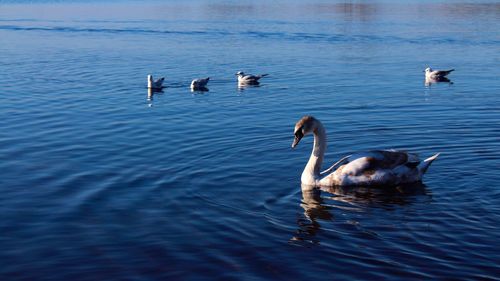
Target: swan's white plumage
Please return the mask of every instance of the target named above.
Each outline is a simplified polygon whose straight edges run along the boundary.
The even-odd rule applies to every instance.
[[[421,162],[417,155],[401,151],[389,150],[378,150],[356,153],[343,158],[322,173],[320,171],[326,149],[326,132],[321,122],[312,116],[305,116],[296,123],[294,134],[295,134],[295,139],[292,145],[293,148],[298,144],[303,136],[312,133],[314,136],[314,141],[313,150],[304,170],[301,177],[302,183],[307,185],[322,186],[345,186],[366,185],[370,186],[377,185],[395,185],[420,181],[423,175],[432,162],[440,154],[437,154]]]

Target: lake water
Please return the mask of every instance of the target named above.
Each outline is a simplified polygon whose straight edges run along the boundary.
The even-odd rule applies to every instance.
[[[417,1],[254,1],[250,2],[193,0],[126,2],[0,1],[0,280],[319,280],[496,280],[500,274],[500,28],[500,6],[499,2]],[[312,137],[305,138],[295,150],[291,149],[294,123],[305,114],[312,114],[325,124],[329,141],[325,166],[357,150],[397,148],[419,153],[423,157],[442,152],[428,171],[422,185],[393,188],[356,188],[301,192],[300,175],[312,148]],[[450,75],[451,83],[424,85],[423,68],[456,68]],[[252,73],[268,73],[260,87],[238,89],[234,73],[240,70]],[[146,75],[166,76],[166,88],[148,100]],[[209,92],[191,93],[188,86],[192,78],[210,76]]]

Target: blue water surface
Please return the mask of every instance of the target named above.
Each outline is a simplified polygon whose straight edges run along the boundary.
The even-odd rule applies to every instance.
[[[0,1],[0,280],[481,280],[496,280],[500,274],[500,173],[500,28],[500,4],[496,1],[254,1],[182,1]],[[305,114],[315,115],[326,127],[329,142],[325,166],[354,151],[392,148],[413,151],[425,157],[441,152],[421,184],[389,188],[334,188],[315,192],[301,191],[300,176],[310,152],[313,138],[305,138],[295,150],[291,150],[294,123]],[[455,68],[450,83],[424,84],[423,68]],[[259,87],[237,88],[234,73],[238,71],[269,74]],[[167,77],[164,92],[147,95],[146,74]],[[190,92],[191,79],[210,76],[209,92]]]

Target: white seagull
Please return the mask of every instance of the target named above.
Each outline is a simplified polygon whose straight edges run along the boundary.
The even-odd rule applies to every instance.
[[[148,78],[148,87],[149,89],[160,90],[163,88],[163,83],[165,78],[164,77],[160,78],[155,81],[154,82],[153,77],[152,75],[148,75],[147,80]]]
[[[432,68],[428,67],[424,70],[426,79],[433,80],[437,80],[441,79],[446,78],[446,76],[450,74],[455,69],[445,70],[433,70]]]
[[[209,90],[206,87],[208,83],[210,78],[208,77],[204,78],[201,78],[193,80],[192,81],[190,86],[191,88],[191,90],[198,91],[196,90],[203,91]]]
[[[269,74],[252,75],[248,75],[241,71],[239,71],[235,74],[238,78],[238,83],[241,85],[259,85],[259,80],[263,77],[267,76]]]

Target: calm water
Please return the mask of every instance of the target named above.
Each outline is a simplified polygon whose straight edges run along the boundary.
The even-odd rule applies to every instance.
[[[192,1],[109,2],[104,3],[0,1],[0,280],[197,280],[201,279],[274,280],[336,279],[341,280],[451,280],[495,280],[500,274],[500,162],[500,6],[499,2],[415,1],[400,2],[266,1]],[[357,188],[302,192],[299,179],[312,145],[312,138],[304,139],[296,150],[290,150],[295,122],[306,113],[324,121],[329,141],[325,166],[353,151],[380,148],[406,149],[428,156],[443,153],[427,172],[423,185],[382,189]],[[260,87],[237,90],[234,74],[238,69],[253,73],[269,73]],[[426,67],[457,69],[449,76],[454,84],[442,83],[425,87],[422,70]],[[167,89],[147,100],[146,75],[166,76]],[[188,86],[191,79],[210,75],[209,93],[190,93]]]

